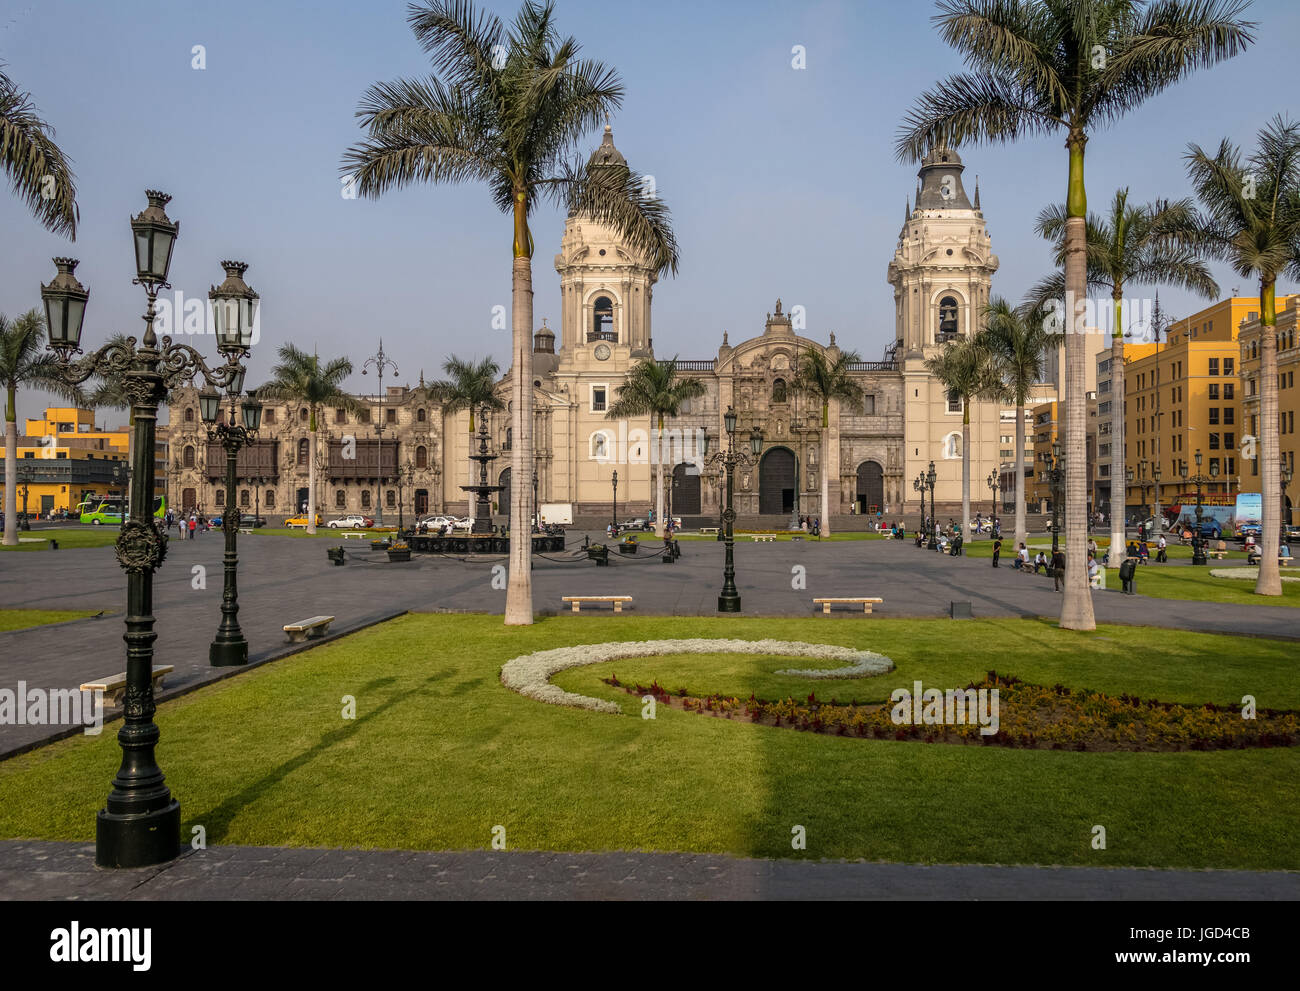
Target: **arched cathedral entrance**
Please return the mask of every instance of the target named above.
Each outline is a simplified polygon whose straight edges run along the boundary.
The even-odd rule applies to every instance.
[[[787,448],[777,446],[763,455],[759,468],[759,513],[766,515],[789,515],[793,512],[796,487],[796,462],[794,453]]]
[[[883,473],[882,467],[875,461],[865,461],[857,468],[856,485],[856,510],[858,514],[874,514],[878,510],[882,511],[885,503]]]

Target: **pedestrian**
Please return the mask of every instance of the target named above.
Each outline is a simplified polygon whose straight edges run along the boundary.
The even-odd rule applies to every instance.
[[[1058,547],[1053,553],[1051,561],[1052,567],[1052,574],[1054,581],[1054,590],[1062,592],[1065,579],[1065,575],[1066,561],[1064,552]]]
[[[1167,542],[1165,536],[1160,534],[1157,544],[1157,555],[1156,560],[1160,563],[1167,563]]]
[[[999,559],[1002,543],[1001,539],[995,537],[993,548],[992,567],[996,568],[999,567]]]
[[[188,522],[188,539],[193,540],[195,539],[197,525],[197,521],[194,515],[191,516]]]

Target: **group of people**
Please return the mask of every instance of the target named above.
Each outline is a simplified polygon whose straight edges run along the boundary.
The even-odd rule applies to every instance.
[[[1055,590],[1061,591],[1064,580],[1065,558],[1064,551],[1057,547],[1049,558],[1043,549],[1039,549],[1031,564],[1029,549],[1024,542],[1020,542],[1012,566],[1014,570],[1031,570],[1037,575],[1040,571],[1049,574],[1053,577]],[[992,566],[999,567],[1002,540],[998,538],[994,540]],[[1098,567],[1092,552],[1089,552],[1089,578],[1094,578]]]
[[[1136,558],[1139,564],[1149,564],[1151,557],[1149,543],[1145,536],[1138,540],[1130,540],[1126,549],[1127,557]],[[1167,540],[1163,534],[1158,537],[1157,546],[1156,561],[1160,563],[1167,563]]]
[[[169,532],[174,525],[177,529],[181,539],[195,539],[196,533],[200,531],[206,531],[210,529],[208,521],[204,513],[192,512],[187,516],[183,514],[177,515],[168,510],[165,519],[165,530]]]

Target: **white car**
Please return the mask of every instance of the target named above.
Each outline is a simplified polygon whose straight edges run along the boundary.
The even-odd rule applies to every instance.
[[[354,529],[365,529],[367,524],[366,518],[356,514],[329,521],[327,527],[335,529],[345,528]]]

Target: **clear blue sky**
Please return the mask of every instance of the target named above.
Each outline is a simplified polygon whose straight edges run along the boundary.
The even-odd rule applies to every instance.
[[[371,82],[427,74],[428,63],[405,22],[405,0],[290,2],[286,0],[7,0],[0,10],[0,60],[52,124],[77,173],[82,227],[76,244],[44,232],[12,196],[0,196],[0,311],[11,315],[39,304],[39,283],[52,277],[55,254],[81,258],[78,275],[92,292],[84,340],[95,347],[114,331],[139,334],[145,296],[135,285],[127,217],[143,209],[146,186],[172,193],[169,215],[181,222],[171,281],[187,297],[204,298],[226,257],[249,262],[248,282],[263,295],[262,340],[251,362],[250,385],[265,378],[281,341],[351,357],[359,370],[350,386],[369,392],[376,381],[358,372],[381,338],[400,368],[398,383],[436,376],[446,354],[508,356],[508,332],[490,330],[492,307],[509,306],[511,227],[480,186],[410,188],[375,202],[340,197],[340,153],[359,136],[353,112]],[[877,357],[894,332],[892,291],[885,279],[916,172],[892,156],[896,126],[918,93],[961,65],[931,26],[932,4],[919,2],[627,2],[559,0],[559,27],[621,73],[627,97],[614,123],[616,141],[634,169],[652,174],[674,215],[682,251],[681,273],[655,290],[654,339],[660,356],[712,357],[725,329],[733,342],[760,332],[777,295],[808,310],[808,335]],[[1246,145],[1271,115],[1295,109],[1287,87],[1300,11],[1294,0],[1254,0],[1260,39],[1246,55],[1196,76],[1094,137],[1088,148],[1089,205],[1098,210],[1122,184],[1139,200],[1189,194],[1181,158],[1189,141],[1213,147],[1224,135]],[[1042,205],[1063,198],[1066,161],[1061,139],[1052,136],[1007,148],[965,147],[968,191],[979,174],[984,211],[1001,265],[993,291],[1016,299],[1049,268],[1050,257],[1031,229]],[[557,322],[560,298],[553,263],[564,218],[548,208],[535,221],[535,316]],[[1201,304],[1169,289],[1160,295],[1167,312],[1183,316]],[[1215,272],[1224,290],[1255,291],[1222,268]],[[32,392],[20,401],[20,416],[37,414],[45,398]],[[486,6],[507,19],[518,8],[512,0],[493,0]],[[794,45],[806,47],[807,70],[790,68]],[[191,69],[194,45],[206,46],[206,69]]]

